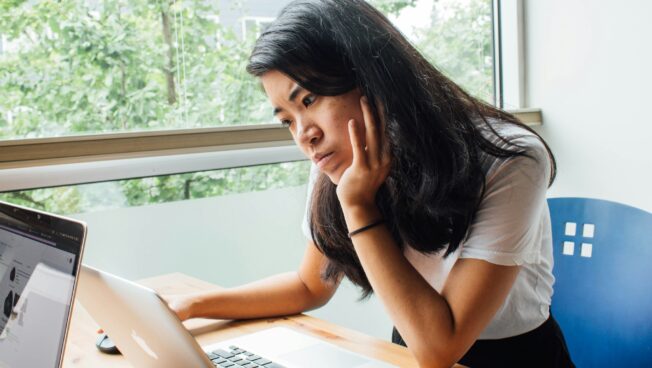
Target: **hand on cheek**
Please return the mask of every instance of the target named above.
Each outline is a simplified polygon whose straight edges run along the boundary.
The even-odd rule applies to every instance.
[[[351,164],[343,173],[338,183],[337,194],[343,209],[352,208],[375,208],[375,196],[380,186],[385,180],[389,172],[391,161],[390,155],[383,149],[382,130],[375,121],[369,105],[365,97],[362,97],[360,101],[362,109],[364,122],[359,122],[352,118],[348,123],[348,127],[353,158]]]

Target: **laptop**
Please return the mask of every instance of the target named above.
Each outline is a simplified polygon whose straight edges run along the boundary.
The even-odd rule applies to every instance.
[[[82,222],[6,203],[0,201],[0,309],[0,368],[39,367],[60,367],[71,314],[71,303],[75,292],[76,282],[86,234],[86,227]]]
[[[217,367],[276,368],[280,367],[295,368],[303,367],[318,368],[388,368],[394,366],[344,349],[310,336],[288,328],[276,327],[253,333],[207,346],[201,347],[175,314],[153,290],[83,264],[77,298],[95,320],[111,338],[127,360],[136,367],[157,367],[161,368],[192,367],[212,368]]]

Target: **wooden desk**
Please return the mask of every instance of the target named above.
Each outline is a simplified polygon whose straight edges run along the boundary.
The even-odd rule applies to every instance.
[[[349,350],[393,364],[399,367],[418,367],[417,362],[406,348],[316,318],[301,314],[287,317],[241,321],[232,321],[197,319],[185,321],[184,324],[198,340],[199,344],[203,346],[274,326],[286,326],[307,334],[312,335]],[[64,368],[72,368],[87,367],[91,368],[112,367],[132,367],[121,355],[114,356],[100,353],[95,347],[98,326],[79,303],[75,303],[66,348],[64,352]],[[140,283],[155,290],[163,295],[182,294],[195,291],[219,289],[218,286],[178,273],[142,280]]]

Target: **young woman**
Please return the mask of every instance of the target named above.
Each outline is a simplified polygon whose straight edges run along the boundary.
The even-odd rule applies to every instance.
[[[299,270],[237,288],[176,299],[170,304],[181,317],[247,318],[293,314],[322,306],[330,299],[344,276],[360,287],[365,295],[376,293],[396,326],[392,341],[408,346],[422,367],[449,367],[457,362],[474,367],[540,366],[553,367],[572,366],[561,331],[550,313],[553,278],[551,234],[545,193],[555,174],[554,157],[542,139],[513,116],[470,96],[430,65],[383,15],[362,0],[299,0],[288,5],[257,41],[247,70],[259,78],[279,120],[288,127],[297,145],[314,164],[305,229],[309,241]]]

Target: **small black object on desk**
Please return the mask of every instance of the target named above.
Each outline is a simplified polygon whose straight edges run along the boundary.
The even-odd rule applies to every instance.
[[[106,333],[101,333],[98,337],[96,341],[96,345],[97,349],[103,353],[115,355],[116,354],[121,354],[117,347],[109,337]]]

